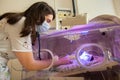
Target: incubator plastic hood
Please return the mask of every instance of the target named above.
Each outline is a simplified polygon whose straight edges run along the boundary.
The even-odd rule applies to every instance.
[[[67,30],[58,31],[44,35],[41,35],[40,41],[41,45],[41,49],[49,49],[55,55],[59,55],[57,56],[62,57],[66,56],[71,57],[71,61],[72,59],[74,63],[72,64],[76,64],[80,66],[77,67],[81,68],[82,67],[86,69],[93,69],[102,67],[102,66],[107,64],[108,62],[113,61],[116,59],[116,61],[119,61],[120,57],[120,25],[118,24],[106,24],[98,25],[92,24],[88,24],[86,25],[80,25],[76,26],[71,29]],[[68,65],[62,65],[57,68],[58,69],[62,71],[66,71],[65,70],[68,69],[64,67]],[[72,66],[72,70],[74,68],[76,67]],[[62,70],[62,69],[66,69],[64,70]]]

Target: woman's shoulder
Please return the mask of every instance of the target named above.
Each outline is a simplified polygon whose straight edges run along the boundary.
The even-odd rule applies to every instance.
[[[22,21],[20,22],[24,22],[26,18],[24,15],[20,20],[19,22]]]
[[[25,23],[26,16],[25,18],[24,16],[13,26],[17,25],[21,25]]]
[[[3,26],[7,23],[7,18],[4,18],[0,20],[0,29],[4,27]]]
[[[24,16],[20,19],[25,20],[27,18]]]
[[[12,33],[17,34],[15,33],[19,33],[24,26],[25,20],[26,18],[25,17],[21,17],[21,19],[17,22],[14,24],[9,24],[9,23],[5,25],[5,31],[11,34]],[[14,31],[14,32],[13,33],[13,31]]]
[[[0,20],[0,28],[4,26],[6,23],[7,25],[7,20],[9,19],[6,18],[4,18]],[[24,22],[26,18],[26,17],[23,16],[18,22],[19,23],[24,23]]]

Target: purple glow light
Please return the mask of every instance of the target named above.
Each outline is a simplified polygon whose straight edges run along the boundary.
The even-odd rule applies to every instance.
[[[80,59],[82,59],[86,61],[90,61],[92,57],[92,55],[84,51],[82,54],[81,56],[80,54]]]

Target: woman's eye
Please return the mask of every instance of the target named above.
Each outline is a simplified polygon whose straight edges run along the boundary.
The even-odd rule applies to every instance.
[[[47,23],[50,23],[51,21],[52,20],[47,20]]]

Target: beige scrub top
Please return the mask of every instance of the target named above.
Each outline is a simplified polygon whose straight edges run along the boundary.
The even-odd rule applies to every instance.
[[[1,54],[6,57],[10,59],[12,58],[16,58],[13,52],[13,51],[18,52],[16,51],[21,52],[32,52],[31,36],[31,34],[28,34],[30,35],[24,37],[20,37],[20,33],[22,29],[24,26],[25,17],[22,17],[21,20],[16,23],[17,24],[11,25],[7,23],[7,19],[5,18],[0,21],[0,54]]]

